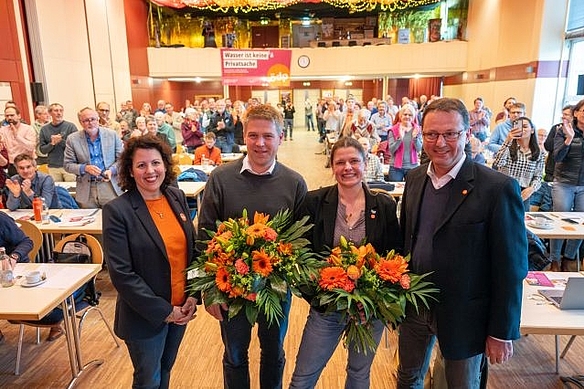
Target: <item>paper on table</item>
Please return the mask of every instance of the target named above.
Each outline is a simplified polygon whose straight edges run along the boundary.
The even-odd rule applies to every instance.
[[[71,218],[67,221],[62,222],[55,224],[59,227],[66,227],[83,226],[94,222],[96,218],[92,217],[83,217],[79,220],[75,219],[76,218]]]

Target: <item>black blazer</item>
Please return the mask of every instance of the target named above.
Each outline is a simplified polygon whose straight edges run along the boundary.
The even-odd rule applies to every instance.
[[[452,186],[452,194],[433,236],[432,279],[440,290],[438,301],[434,306],[437,318],[437,334],[442,353],[448,359],[463,359],[484,352],[487,335],[508,341],[520,337],[519,328],[522,299],[522,283],[527,273],[527,244],[523,205],[517,181],[496,171],[474,163],[467,157]],[[425,185],[432,185],[426,172],[429,165],[425,164],[409,172],[402,202],[401,225],[404,232],[405,252],[410,252],[414,246],[419,222],[418,218]]]
[[[367,242],[372,244],[378,253],[382,255],[391,250],[402,251],[402,239],[396,214],[396,202],[389,196],[370,192],[363,183],[366,199],[365,210]],[[300,210],[301,216],[310,215],[310,222],[314,224],[309,238],[315,251],[320,252],[333,246],[335,222],[338,205],[338,185],[333,185],[308,192]]]
[[[137,190],[131,190],[103,206],[103,231],[104,253],[112,283],[118,292],[115,314],[114,330],[119,337],[126,340],[151,338],[162,329],[168,316],[173,308],[170,302],[171,292],[170,266],[163,241],[151,217],[145,202]],[[187,239],[187,265],[194,261],[194,250],[195,234],[184,192],[179,189],[169,186],[162,190],[181,225]]]

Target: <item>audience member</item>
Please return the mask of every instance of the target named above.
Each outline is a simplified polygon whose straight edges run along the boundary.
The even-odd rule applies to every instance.
[[[234,141],[236,145],[244,145],[245,143],[243,133],[243,117],[246,110],[244,105],[241,100],[236,100],[233,104],[233,108],[231,112],[233,118],[234,126]]]
[[[58,208],[62,208],[55,189],[55,184],[53,178],[49,175],[37,171],[37,165],[35,159],[27,154],[20,154],[15,157],[14,162],[18,173],[5,182],[8,193],[6,207],[12,211],[18,209],[33,209],[33,198],[37,196],[44,199],[48,207],[53,209]]]
[[[291,141],[293,141],[293,136],[294,118],[295,110],[294,106],[291,101],[287,101],[283,107],[284,127],[284,140],[287,141],[289,136]]]
[[[96,111],[99,116],[99,125],[102,127],[108,128],[113,130],[121,137],[120,127],[118,122],[110,119],[110,105],[105,102],[99,102],[96,106]]]
[[[166,104],[166,101],[161,99],[157,101],[157,107],[153,114],[153,115],[157,112],[162,112],[164,115],[166,112],[165,108]]]
[[[4,141],[2,135],[0,135],[0,208],[3,208],[6,201],[5,184],[7,178],[6,169],[8,168],[9,164],[8,150],[7,149]]]
[[[214,133],[210,132],[204,135],[204,145],[200,146],[195,150],[193,165],[202,165],[203,159],[208,164],[217,166],[221,164],[221,150],[215,146],[216,139]]]
[[[125,104],[125,109],[120,112],[119,115],[118,121],[122,120],[126,120],[128,123],[131,129],[137,128],[136,127],[136,118],[140,116],[139,115],[138,110],[134,109],[132,100],[127,100]]]
[[[146,117],[152,115],[153,115],[152,109],[150,104],[148,102],[144,102],[140,110],[140,116]]]
[[[370,111],[367,109],[360,109],[357,114],[357,120],[352,124],[351,129],[351,136],[356,139],[363,137],[365,137],[369,139],[370,144],[375,145],[379,143],[379,136],[375,130],[372,123],[369,119],[370,115]]]
[[[44,105],[37,105],[34,110],[35,120],[32,126],[36,132],[37,140],[35,151],[37,157],[36,161],[38,165],[47,164],[48,162],[48,156],[40,150],[40,133],[42,127],[50,122],[50,116],[48,112],[48,108]]]
[[[8,124],[3,124],[0,128],[0,135],[2,138],[5,146],[9,151],[8,156],[10,164],[8,168],[8,174],[13,175],[17,173],[14,164],[14,157],[24,153],[36,158],[35,150],[37,143],[36,131],[30,126],[21,122],[20,110],[17,107],[9,106],[4,109],[5,121]]]
[[[117,183],[117,163],[123,147],[122,142],[114,131],[103,127],[99,127],[97,113],[92,109],[85,106],[78,114],[78,118],[83,130],[72,134],[67,138],[64,156],[64,167],[66,171],[77,176],[76,193],[75,199],[81,208],[99,208],[122,193]]]
[[[64,160],[64,151],[67,139],[69,135],[78,132],[77,127],[72,123],[63,119],[64,110],[62,105],[58,103],[52,103],[49,107],[48,111],[51,117],[51,122],[41,128],[40,141],[40,150],[48,155],[48,161],[49,173],[54,181],[75,181],[75,175],[65,171],[63,162]]]
[[[356,106],[355,98],[349,96],[346,100],[344,110],[342,111],[337,111],[340,115],[339,124],[336,126],[340,127],[334,131],[338,132],[339,136],[352,136],[352,129],[353,123],[357,122],[358,108]],[[337,109],[336,104],[333,101],[333,103]],[[327,105],[327,107],[330,112],[330,109]]]
[[[473,137],[470,138],[471,152],[471,157],[472,161],[476,163],[485,165],[487,162],[482,150],[483,150],[483,146],[481,141],[477,138]]]
[[[509,118],[506,120],[498,124],[492,132],[489,143],[488,148],[491,152],[496,153],[507,138],[508,134],[512,128],[513,121],[521,117],[525,116],[525,105],[522,103],[514,103],[509,110]]]
[[[165,114],[159,111],[154,114],[155,121],[156,119],[157,129],[158,133],[165,135],[173,153],[175,153],[177,145],[175,133],[173,127],[165,122],[164,117],[165,119]]]
[[[554,179],[552,190],[553,212],[584,212],[584,174],[584,139],[583,135],[584,129],[584,98],[574,106],[572,112],[574,118],[571,122],[563,118],[562,127],[556,128],[554,139],[553,154],[555,162]],[[577,271],[578,267],[576,260],[582,240],[571,239],[567,240],[562,258],[561,253],[563,240],[554,239],[550,240],[550,257],[556,269],[561,260],[561,271]]]
[[[371,116],[370,120],[373,125],[373,127],[377,134],[381,142],[387,140],[388,134],[392,126],[393,119],[391,115],[387,113],[387,104],[383,101],[379,101],[377,105],[378,112],[372,115]]]
[[[193,108],[187,108],[185,112],[185,117],[181,125],[181,132],[183,139],[183,145],[186,149],[188,153],[193,153],[195,149],[203,144],[203,140],[204,134],[202,130],[201,131],[201,126],[196,116],[196,110]]]
[[[408,172],[419,165],[418,154],[422,148],[422,141],[420,128],[413,120],[415,116],[415,110],[410,104],[405,104],[399,111],[400,122],[391,127],[391,130],[388,135],[389,150],[392,156],[389,174],[389,181],[404,181]]]
[[[365,151],[365,156],[366,168],[365,172],[364,177],[365,182],[379,182],[384,181],[384,177],[381,163],[379,159],[376,155],[371,153],[371,147],[370,142],[368,137],[362,137],[357,140],[361,146]]]
[[[208,128],[208,132],[213,132],[216,136],[217,147],[219,147],[223,153],[229,153],[233,152],[234,140],[234,125],[232,116],[226,110],[225,99],[219,99],[215,105],[217,110],[212,117]]]
[[[525,211],[529,211],[529,201],[532,194],[539,189],[543,174],[544,162],[544,154],[540,151],[535,131],[535,127],[529,118],[524,117],[520,117],[513,122],[513,128],[508,134],[506,139],[495,156],[493,164],[493,168],[508,176],[514,178],[519,184],[521,188],[521,196],[524,202],[524,207]]]
[[[335,101],[328,101],[326,110],[323,113],[323,117],[325,129],[325,136],[327,132],[335,133],[338,136],[343,136],[343,134],[340,130],[340,125],[343,115],[337,109]],[[350,131],[350,125],[349,128]]]
[[[477,97],[474,101],[474,110],[469,111],[470,117],[471,132],[473,136],[477,138],[483,143],[489,136],[489,131],[490,121],[492,113],[488,108],[484,106],[484,102],[481,97]]]
[[[488,358],[492,364],[505,363],[513,354],[512,340],[520,337],[519,326],[522,302],[522,285],[527,272],[527,238],[519,186],[515,180],[471,161],[465,155],[464,148],[470,137],[469,115],[463,103],[457,99],[441,98],[428,106],[423,117],[424,148],[431,162],[409,172],[403,197],[400,218],[405,253],[411,253],[410,268],[416,274],[431,273],[427,279],[435,283],[440,292],[437,301],[429,301],[430,307],[406,305],[406,317],[399,327],[399,347],[398,388],[421,388],[429,365],[431,352],[437,338],[444,360],[446,380],[450,388],[479,389],[482,369]]]
[[[311,102],[310,98],[307,97],[304,104],[305,106],[305,121],[307,129],[307,131],[315,131],[314,120],[314,109]]]
[[[511,118],[510,117],[510,113],[511,107],[518,101],[513,97],[508,97],[504,102],[503,106],[503,110],[496,115],[495,120],[495,124],[497,125],[506,121]],[[522,117],[525,113],[525,111],[522,115]]]
[[[551,127],[549,133],[543,129],[538,130],[538,142],[543,153],[546,152],[544,172],[544,176],[539,190],[531,197],[531,211],[537,211],[548,212],[553,210],[552,197],[552,186],[555,163],[553,155],[554,142],[554,138],[558,128],[562,128],[563,122]],[[572,112],[573,108],[570,104],[562,108],[562,121],[572,122],[573,118]],[[560,271],[559,262],[552,262],[552,271]],[[542,136],[545,131],[546,135],[542,148],[540,136]]]
[[[33,247],[33,243],[31,239],[25,235],[21,228],[18,226],[13,218],[4,212],[0,212],[0,247],[4,247],[9,257],[11,267],[14,267],[16,263],[26,262],[30,261],[28,256]],[[0,330],[0,342],[4,341],[4,335]]]

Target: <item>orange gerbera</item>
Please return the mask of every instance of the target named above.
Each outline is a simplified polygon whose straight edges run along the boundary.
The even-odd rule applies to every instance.
[[[231,288],[229,273],[225,267],[220,267],[217,271],[215,281],[217,285],[218,289],[224,292],[230,292]]]
[[[342,268],[338,267],[327,267],[320,270],[320,276],[319,285],[322,289],[327,290],[340,289],[344,289],[349,279],[346,273]]]
[[[253,271],[264,277],[268,277],[272,273],[273,269],[270,256],[263,250],[265,249],[261,249],[252,252],[252,267]]]
[[[263,224],[258,223],[254,223],[246,229],[246,233],[250,236],[254,238],[260,238],[264,236],[265,230],[269,227],[267,227]]]
[[[383,281],[389,281],[393,283],[396,283],[400,281],[402,275],[408,271],[407,268],[408,265],[403,256],[397,255],[390,259],[381,259],[375,267],[375,269],[379,276]]]

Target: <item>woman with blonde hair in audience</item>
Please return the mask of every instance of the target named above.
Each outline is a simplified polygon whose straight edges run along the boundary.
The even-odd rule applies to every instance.
[[[388,133],[388,137],[389,151],[392,155],[389,176],[389,181],[404,181],[408,171],[420,165],[418,155],[422,149],[422,140],[420,127],[414,122],[416,115],[416,110],[411,104],[405,104],[399,111],[398,115],[400,119],[399,123],[395,124]]]

